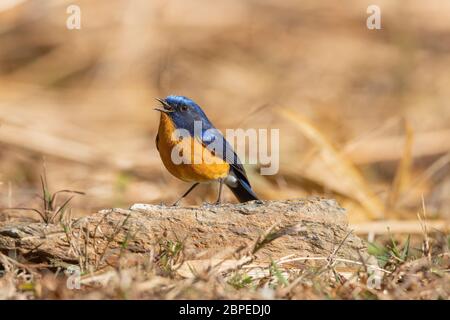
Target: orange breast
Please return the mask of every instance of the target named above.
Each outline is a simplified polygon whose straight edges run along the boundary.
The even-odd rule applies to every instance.
[[[226,177],[229,172],[230,166],[220,158],[216,157],[208,150],[196,139],[192,137],[177,139],[174,136],[175,127],[169,116],[164,113],[161,113],[157,145],[163,164],[172,175],[184,181],[191,182],[203,182],[220,179]],[[182,163],[178,163],[182,160]]]

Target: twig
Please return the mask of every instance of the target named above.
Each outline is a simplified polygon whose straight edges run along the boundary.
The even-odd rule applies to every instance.
[[[424,247],[423,249],[424,255],[428,257],[428,260],[431,265],[431,249],[429,241],[427,224],[426,221],[427,216],[425,202],[423,194],[422,193],[421,199],[422,201],[423,219],[421,218],[420,213],[417,214],[419,221],[421,225],[424,236]]]
[[[296,258],[289,259],[287,260],[279,261],[278,264],[284,264],[292,262],[308,260],[327,260],[330,258],[328,257],[298,257]],[[341,258],[335,258],[335,261],[340,262],[348,263],[362,266],[364,265],[362,262],[349,259]],[[383,272],[389,274],[393,273],[389,271],[379,267],[379,266],[368,264],[366,264],[366,266]]]

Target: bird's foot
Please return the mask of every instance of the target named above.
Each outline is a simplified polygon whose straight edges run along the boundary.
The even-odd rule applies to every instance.
[[[203,202],[203,205],[206,206],[217,206],[222,204],[222,202],[220,201],[217,201],[213,202],[209,203],[211,202]]]
[[[174,207],[178,207],[180,202],[180,200],[179,200],[175,202],[170,206]]]

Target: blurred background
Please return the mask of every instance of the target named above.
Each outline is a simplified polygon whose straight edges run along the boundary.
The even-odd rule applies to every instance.
[[[260,176],[258,166],[246,167],[254,188],[262,199],[304,198],[313,195],[336,198],[347,210],[352,223],[376,220],[417,220],[417,214],[425,209],[428,219],[447,224],[450,216],[450,2],[440,0],[418,1],[374,1],[214,0],[137,0],[127,1],[1,0],[0,5],[0,208],[17,207],[39,208],[41,201],[36,195],[41,193],[40,177],[45,170],[50,191],[68,189],[86,192],[69,203],[74,215],[88,214],[103,207],[128,207],[134,203],[171,203],[190,186],[166,173],[154,143],[159,119],[154,98],[174,94],[185,95],[199,102],[217,128],[280,128],[280,170],[276,176]],[[198,204],[216,199],[217,185],[204,185],[187,198],[185,204]],[[366,26],[367,8],[370,4],[380,5],[382,30],[369,30]],[[81,30],[66,29],[67,6],[77,4],[81,10]],[[22,211],[2,211],[0,220],[29,216],[39,218],[34,213]],[[225,196],[227,201],[236,201],[228,190]]]

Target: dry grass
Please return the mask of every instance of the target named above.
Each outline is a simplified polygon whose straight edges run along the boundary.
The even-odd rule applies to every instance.
[[[0,6],[0,208],[38,208],[43,218],[28,210],[0,210],[0,224],[44,218],[59,224],[62,211],[77,218],[99,209],[140,203],[172,202],[187,186],[164,171],[154,145],[158,117],[152,110],[154,98],[173,93],[186,95],[198,101],[218,128],[280,128],[280,172],[274,176],[258,176],[256,166],[249,166],[250,179],[257,193],[264,199],[282,199],[315,195],[337,198],[357,230],[378,244],[372,252],[387,261],[380,290],[367,288],[368,271],[357,265],[352,271],[312,270],[296,260],[293,267],[278,263],[262,268],[258,274],[246,264],[225,272],[217,272],[218,266],[187,280],[174,272],[183,244],[165,244],[129,267],[125,256],[100,275],[101,285],[92,280],[100,265],[86,267],[82,244],[73,240],[80,253],[79,267],[86,273],[82,292],[65,288],[64,267],[38,266],[4,252],[1,256],[0,298],[151,298],[245,298],[272,297],[295,298],[380,298],[448,298],[448,227],[450,219],[450,116],[449,5],[440,0],[420,1],[381,1],[383,31],[368,31],[365,25],[367,1],[290,1],[173,1],[117,0],[77,1],[82,10],[82,30],[69,32],[65,27],[67,1],[10,1],[11,6]],[[48,184],[54,190],[81,190],[87,195],[51,204],[47,194],[40,200],[42,165],[46,163]],[[194,205],[215,198],[215,186],[201,186],[185,201]],[[391,236],[386,231],[386,225],[392,225]],[[235,201],[228,192],[225,201]],[[411,234],[408,250],[407,234]]]
[[[246,248],[238,248],[233,252],[224,253],[221,259],[185,260],[184,251],[189,250],[182,241],[170,241],[163,239],[148,252],[136,255],[128,245],[130,235],[125,237],[120,248],[113,249],[107,244],[101,251],[94,247],[95,257],[87,256],[89,239],[87,230],[84,235],[72,233],[70,226],[66,226],[67,240],[78,258],[78,263],[71,264],[54,261],[36,264],[12,251],[7,255],[0,253],[0,298],[5,299],[206,299],[439,299],[448,299],[450,295],[450,276],[448,268],[450,264],[450,237],[438,232],[429,233],[423,220],[424,232],[422,239],[407,239],[401,243],[391,236],[385,237],[384,243],[369,243],[369,252],[377,258],[378,265],[370,264],[363,260],[355,261],[336,258],[345,237],[327,257],[298,257],[294,255],[287,256],[267,264],[255,263],[253,254],[272,240],[273,227]],[[126,222],[126,217],[109,237],[114,239]],[[336,262],[346,262],[346,267],[336,266]],[[97,243],[94,235],[93,247]]]

